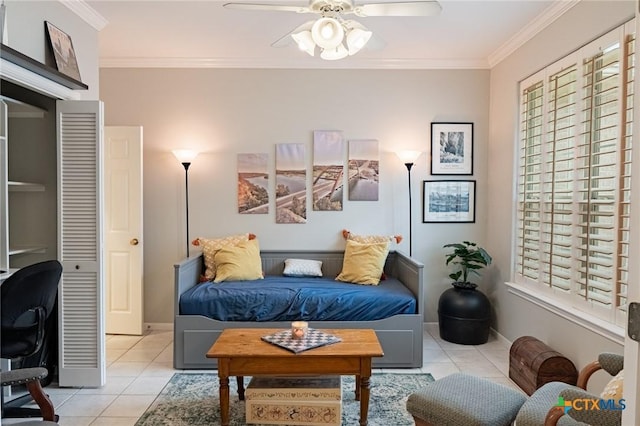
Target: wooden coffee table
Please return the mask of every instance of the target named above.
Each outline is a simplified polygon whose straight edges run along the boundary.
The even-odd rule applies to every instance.
[[[312,349],[296,354],[278,346],[262,341],[261,337],[281,329],[225,329],[207,353],[206,358],[218,358],[218,367],[221,419],[221,426],[229,426],[229,376],[237,376],[239,398],[244,400],[243,376],[274,376],[335,375],[354,375],[356,379],[356,400],[360,399],[360,426],[367,425],[372,357],[383,357],[383,352],[374,330],[370,329],[321,329],[326,332],[342,338],[342,342]]]

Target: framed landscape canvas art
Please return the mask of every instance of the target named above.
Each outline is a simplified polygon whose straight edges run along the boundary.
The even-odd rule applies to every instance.
[[[439,181],[423,181],[423,223],[431,223],[435,222],[444,223],[475,223],[475,209],[476,181],[472,180],[441,180]]]
[[[268,154],[264,153],[248,153],[237,155],[237,184],[238,192],[237,196],[238,206],[238,213],[243,214],[267,214],[269,211],[269,191]]]
[[[313,140],[313,184],[312,188],[313,200],[313,211],[343,211],[343,188],[344,164],[343,136],[342,131],[314,131]]]
[[[301,143],[283,143],[281,144],[276,144],[276,223],[306,223],[306,199],[307,195],[306,174],[305,145]]]
[[[57,70],[62,73],[81,82],[81,78],[78,64],[74,48],[70,36],[49,22],[45,21],[46,32],[55,61]]]
[[[431,175],[473,175],[473,123],[431,123],[431,156],[432,160],[431,169]]]
[[[379,195],[379,149],[377,140],[350,140],[348,147],[348,187],[349,193],[347,198],[351,201],[378,201]]]

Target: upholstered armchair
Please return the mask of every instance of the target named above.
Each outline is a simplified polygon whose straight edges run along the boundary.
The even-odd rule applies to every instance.
[[[416,426],[511,426],[514,419],[517,426],[586,426],[590,425],[607,426],[621,426],[621,409],[579,409],[586,405],[576,404],[576,410],[572,407],[565,411],[565,407],[559,406],[559,401],[573,401],[584,398],[590,401],[601,399],[610,404],[606,408],[620,408],[619,401],[622,391],[622,382],[623,356],[615,354],[601,353],[597,361],[585,366],[579,374],[577,387],[561,382],[550,382],[537,389],[528,399],[524,392],[478,377],[463,373],[455,373],[437,380],[433,383],[409,395],[406,405],[407,410],[414,418]],[[601,395],[594,395],[585,390],[589,379],[595,372],[602,369],[614,376]]]
[[[623,356],[611,353],[601,353],[597,360],[584,367],[579,374],[577,386],[571,386],[556,382],[549,383],[536,390],[520,409],[515,422],[520,426],[524,426],[542,423],[541,412],[547,412],[544,422],[545,426],[595,425],[604,426],[621,426],[622,409],[590,409],[586,406],[580,405],[586,409],[577,409],[571,408],[565,411],[562,407],[557,406],[560,397],[565,401],[573,401],[582,399],[595,400],[593,399],[615,400],[618,408],[617,400],[621,398],[622,386],[621,372],[623,368]],[[597,395],[586,391],[588,380],[598,370],[603,370],[610,374],[613,378],[609,383],[603,394]]]

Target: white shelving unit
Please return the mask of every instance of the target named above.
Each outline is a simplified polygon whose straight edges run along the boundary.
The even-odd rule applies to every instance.
[[[8,271],[0,274],[5,278],[10,275],[10,271],[24,265],[14,260],[25,255],[47,253],[46,239],[40,240],[41,235],[32,228],[37,228],[33,222],[28,222],[39,216],[33,213],[41,209],[41,195],[29,193],[46,193],[47,186],[43,183],[30,181],[31,174],[28,161],[33,157],[25,156],[23,152],[13,155],[19,157],[11,159],[15,147],[19,150],[25,141],[19,138],[20,144],[13,140],[9,130],[16,125],[28,128],[34,123],[45,117],[46,111],[32,105],[0,95],[0,214],[0,271]],[[15,180],[12,175],[26,177],[29,181]],[[37,151],[32,155],[40,155]]]
[[[0,227],[0,252],[0,262],[9,263],[9,235],[13,246],[42,242],[46,248],[44,254],[30,252],[11,256],[11,268],[17,268],[43,260],[57,258],[64,266],[59,288],[58,331],[59,352],[58,379],[60,387],[101,387],[106,382],[106,363],[104,357],[104,333],[103,266],[102,171],[104,112],[102,102],[84,100],[76,90],[87,90],[88,86],[1,43],[0,76],[7,84],[2,94],[43,108],[44,114],[26,111],[8,114],[5,107],[0,132],[4,137],[0,146]],[[14,182],[43,183],[45,191],[9,191],[9,179]],[[8,133],[6,119],[11,116]]]
[[[7,131],[8,125],[7,121],[8,117],[7,104],[4,99],[0,98],[0,214],[0,271],[4,271],[8,271],[9,267],[9,260],[8,247],[9,243],[8,236],[8,183]],[[1,273],[7,276],[7,272]]]
[[[41,192],[45,191],[45,185],[37,183],[21,182],[9,181],[8,184],[8,192]]]
[[[22,247],[9,247],[9,256],[17,255],[21,254],[38,253],[45,253],[46,251],[46,246],[24,246]]]

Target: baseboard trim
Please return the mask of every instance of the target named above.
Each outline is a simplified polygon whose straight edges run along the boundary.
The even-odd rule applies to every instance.
[[[173,331],[173,323],[145,323],[145,329],[148,330],[169,331]],[[511,346],[512,342],[499,333],[496,329],[491,328],[489,333],[499,341],[506,344],[507,346]],[[423,329],[426,331],[430,329],[433,330],[438,330],[438,322],[424,322],[423,325]]]
[[[490,334],[496,338],[499,341],[505,344],[510,347],[511,347],[512,343],[511,341],[499,333],[499,332],[492,328],[490,328]]]
[[[172,331],[173,329],[173,323],[145,323],[145,330],[149,331],[153,330],[164,331]]]
[[[499,341],[503,343],[509,347],[512,345],[512,342],[502,335],[496,330],[492,328],[490,328],[490,335],[494,337]],[[438,322],[427,322],[423,323],[423,329],[426,331],[431,330],[436,331],[439,327]]]

